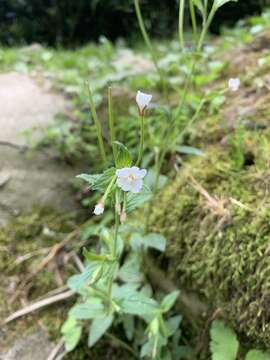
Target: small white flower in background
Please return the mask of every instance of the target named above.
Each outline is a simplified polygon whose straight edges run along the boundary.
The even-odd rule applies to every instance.
[[[235,92],[238,91],[239,88],[241,83],[240,84],[240,79],[238,78],[231,78],[228,83],[228,86],[230,90]]]
[[[95,206],[93,214],[94,213],[96,215],[102,215],[104,212],[104,203],[102,202],[100,202]]]
[[[141,116],[145,115],[144,114],[144,112],[150,103],[152,99],[152,95],[143,93],[144,92],[138,91],[136,96],[136,100],[139,110]]]
[[[123,191],[127,192],[129,191],[133,193],[139,193],[142,187],[143,183],[143,179],[147,173],[148,172],[144,169],[139,169],[138,167],[134,166],[130,168],[123,168],[116,171],[117,180],[117,184]]]

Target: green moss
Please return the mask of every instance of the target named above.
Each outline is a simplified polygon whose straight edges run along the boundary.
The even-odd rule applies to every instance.
[[[47,249],[58,242],[76,226],[72,215],[58,213],[47,208],[41,209],[34,209],[30,212],[21,215],[16,218],[8,225],[0,230],[0,315],[2,319],[22,306],[20,299],[25,298],[24,288],[15,301],[10,302],[20,285],[28,275],[33,274],[46,254],[45,252],[39,252],[43,249]],[[13,322],[6,327],[5,332],[5,344],[11,343],[18,334],[32,332],[39,321],[44,324],[49,325],[48,328],[51,334],[59,334],[59,329],[67,313],[67,309],[64,305],[49,308]],[[26,299],[29,301],[33,301],[53,289],[59,287],[55,277],[55,269],[49,267],[32,278]],[[27,259],[22,260],[25,254],[33,254]],[[66,266],[67,274],[71,272],[70,266]]]
[[[163,233],[168,238],[167,255],[170,260],[170,272],[175,281],[181,286],[198,293],[215,309],[220,308],[223,317],[227,319],[234,328],[251,342],[270,349],[270,263],[269,259],[270,247],[269,239],[270,233],[270,199],[267,183],[270,175],[266,165],[259,172],[255,165],[244,167],[241,171],[235,172],[228,156],[228,149],[216,146],[208,151],[208,160],[193,159],[169,186],[158,197],[151,220],[152,230]],[[191,175],[202,187],[192,185]],[[256,165],[256,152],[254,152]]]

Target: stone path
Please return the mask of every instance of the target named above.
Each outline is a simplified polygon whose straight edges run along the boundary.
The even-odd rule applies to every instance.
[[[69,183],[79,171],[56,160],[55,155],[37,151],[23,151],[28,139],[21,133],[31,130],[31,136],[36,139],[41,136],[43,129],[52,124],[57,113],[62,112],[68,108],[68,104],[64,97],[49,90],[47,86],[41,85],[26,75],[14,73],[0,74],[0,181],[0,226],[4,224],[15,214],[36,204],[41,205],[51,205],[56,208],[67,209],[74,209],[75,205],[74,197],[71,193]]]

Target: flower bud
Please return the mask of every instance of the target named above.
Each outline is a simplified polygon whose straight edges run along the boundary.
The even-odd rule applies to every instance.
[[[95,206],[93,214],[94,213],[96,215],[102,215],[104,212],[104,203],[102,202],[100,202]]]
[[[138,91],[136,96],[136,100],[139,110],[140,115],[143,116],[146,109],[150,103],[152,99],[152,95],[143,93],[144,92]]]

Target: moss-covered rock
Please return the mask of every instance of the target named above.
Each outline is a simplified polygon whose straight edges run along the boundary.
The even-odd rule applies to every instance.
[[[216,144],[207,150],[208,158],[204,160],[198,158],[191,160],[159,196],[151,218],[152,230],[163,233],[168,239],[167,254],[170,261],[169,272],[179,286],[198,293],[209,303],[211,308],[220,309],[223,317],[241,334],[254,344],[270,348],[270,204],[269,187],[270,173],[266,162],[262,164],[262,153],[258,153],[258,144],[269,143],[266,135],[262,133],[256,133],[252,138],[253,143],[254,165],[245,165],[239,170],[235,170],[234,163],[229,155],[232,150]],[[245,132],[245,137],[248,141],[249,134]]]

